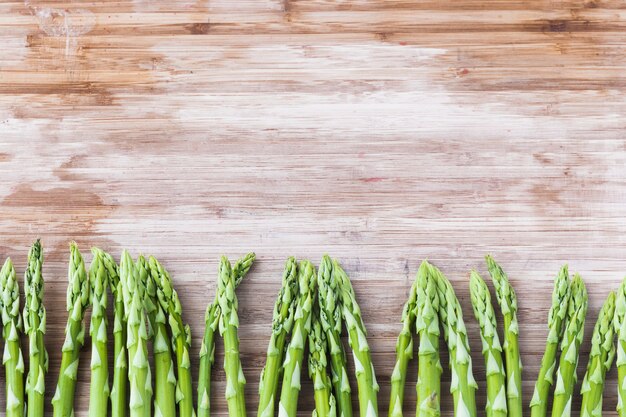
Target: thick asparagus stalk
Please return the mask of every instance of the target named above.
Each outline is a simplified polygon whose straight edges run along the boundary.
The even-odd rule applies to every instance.
[[[508,280],[507,276],[501,268],[489,254],[486,258],[488,269],[493,281],[496,292],[496,297],[502,313],[504,321],[504,337],[505,341],[503,346],[505,355],[505,362],[507,382],[507,405],[509,417],[522,417],[523,413],[521,376],[522,368],[521,359],[518,342],[519,330],[517,318],[516,314],[517,310],[517,300],[515,292]]]
[[[452,373],[450,391],[453,395],[455,417],[476,417],[476,411],[475,392],[477,384],[473,376],[469,344],[460,304],[450,283],[440,270],[431,265],[430,269],[437,282],[439,299],[439,317],[444,333],[444,338],[447,343],[449,354],[449,365]]]
[[[556,374],[556,384],[554,392],[554,396],[552,412],[552,417],[569,417],[571,413],[571,404],[573,391],[577,380],[576,370],[579,357],[579,349],[583,339],[584,325],[588,302],[587,297],[587,292],[582,278],[576,273],[572,281],[571,288],[571,299],[568,308],[568,312],[566,325],[562,340],[561,347],[562,354],[560,355],[559,367]]]
[[[5,344],[3,358],[6,374],[6,417],[24,417],[24,363],[20,343],[20,335],[23,329],[20,311],[19,286],[11,259],[7,258],[0,272],[0,287],[1,297],[0,306],[2,310],[3,337]]]
[[[548,316],[548,323],[549,331],[546,344],[546,348],[542,359],[539,374],[536,382],[533,396],[530,404],[531,412],[531,417],[545,417],[547,412],[550,389],[554,382],[554,372],[559,345],[562,335],[564,326],[563,326],[567,311],[571,293],[570,282],[567,265],[564,265],[555,279],[554,288],[552,295],[552,304]]]
[[[90,287],[83,259],[74,241],[70,245],[70,257],[68,274],[67,307],[69,315],[67,325],[65,329],[65,339],[62,349],[62,357],[56,391],[52,401],[54,417],[69,417],[73,415],[73,407],[77,373],[79,361],[79,353],[84,343],[85,329],[83,321],[85,312],[90,302]]]
[[[506,379],[502,356],[502,350],[497,331],[497,324],[489,290],[486,284],[477,271],[470,271],[470,289],[472,305],[475,317],[479,324],[482,344],[482,352],[486,366],[487,394],[486,417],[507,417],[506,388],[505,389]]]
[[[228,405],[229,417],[246,417],[246,410],[244,394],[245,378],[241,364],[239,353],[239,344],[238,331],[239,323],[237,311],[238,307],[238,303],[235,291],[235,281],[230,262],[223,255],[220,262],[217,293],[221,314],[219,322],[219,330],[224,342],[225,357],[224,364],[227,385],[225,395]]]
[[[377,395],[379,390],[379,386],[376,380],[374,368],[371,358],[370,349],[366,339],[366,330],[361,316],[361,312],[356,300],[355,294],[349,279],[347,275],[337,261],[333,260],[333,266],[332,275],[339,285],[341,301],[342,316],[345,321],[348,332],[350,346],[352,350],[355,364],[355,372],[357,380],[360,417],[377,417],[378,413]]]
[[[190,366],[191,368],[189,353],[191,342],[191,331],[189,325],[184,325],[182,319],[182,306],[180,302],[176,291],[175,291],[169,274],[152,255],[149,259],[149,265],[150,271],[157,284],[157,293],[160,304],[167,316],[171,334],[173,349],[176,355],[177,377],[176,398],[179,408],[179,417],[191,417],[195,415],[193,400],[192,380]]]
[[[417,275],[416,324],[416,331],[420,340],[418,352],[417,408],[416,415],[420,417],[440,416],[440,397],[441,385],[440,381],[442,370],[439,354],[439,322],[438,318],[439,300],[435,275],[431,273],[429,263],[425,261],[420,265]]]
[[[336,417],[336,408],[335,399],[332,393],[332,386],[330,378],[327,372],[327,357],[326,353],[327,347],[326,335],[319,320],[319,315],[314,312],[319,309],[314,306],[313,320],[312,327],[308,337],[309,342],[308,369],[309,376],[313,383],[314,389],[315,409],[313,413],[313,417]]]
[[[606,373],[610,368],[615,353],[613,319],[615,310],[615,293],[611,291],[601,310],[595,326],[592,338],[592,342],[587,371],[583,380],[581,390],[582,398],[581,417],[602,416],[602,406],[603,392]]]
[[[207,310],[205,314],[205,331],[201,346],[200,353],[199,373],[198,382],[198,417],[210,417],[210,386],[212,366],[214,362],[215,342],[215,336],[218,326],[220,315],[219,303],[216,295],[215,300],[207,306]],[[252,265],[255,259],[255,253],[249,253],[238,260],[233,267],[233,272],[235,280],[235,289],[248,272]]]
[[[161,417],[176,417],[176,380],[166,319],[166,315],[157,297],[157,286],[158,272],[150,269],[147,261],[143,256],[139,256],[136,265],[138,269],[140,278],[146,285],[146,294],[145,305],[151,329],[149,333],[152,339],[155,381],[154,382],[154,405],[155,415]]]
[[[109,279],[107,270],[99,251],[92,248],[93,258],[89,271],[90,289],[92,311],[89,331],[92,341],[91,374],[89,417],[106,417],[108,409],[109,390],[108,371],[107,326],[107,318],[106,313],[108,296],[107,291]]]
[[[111,410],[112,417],[127,417],[129,409],[128,377],[127,342],[127,324],[125,316],[125,309],[122,285],[119,268],[111,255],[94,247],[91,252],[97,251],[108,273],[110,289],[113,295],[114,305],[114,320],[113,335],[114,339],[113,372],[113,381],[110,394]]]
[[[44,409],[45,375],[48,370],[48,356],[44,342],[44,336],[46,329],[46,312],[43,302],[44,283],[42,273],[42,267],[44,259],[41,243],[38,239],[29,250],[27,267],[24,276],[24,289],[26,302],[23,311],[24,328],[29,338],[29,369],[26,381],[27,409],[27,417],[43,417]]]
[[[415,325],[415,312],[417,293],[417,278],[411,286],[408,298],[404,306],[402,314],[402,329],[398,336],[396,344],[396,362],[391,377],[391,390],[388,417],[403,417],[403,410],[402,410],[408,363],[413,356],[413,337],[412,330]]]
[[[148,331],[145,321],[146,312],[144,303],[145,295],[145,284],[140,277],[138,269],[128,252],[124,251],[121,258],[120,267],[120,278],[122,286],[125,309],[125,316],[127,324],[127,344],[129,365],[128,376],[130,387],[130,399],[129,404],[131,417],[151,417],[152,388],[150,366],[148,359]]]
[[[311,328],[312,317],[312,309],[315,298],[316,284],[315,269],[309,261],[301,261],[298,267],[298,290],[296,310],[294,316],[293,333],[285,355],[283,376],[281,394],[279,404],[279,417],[296,417],[299,392],[301,388],[301,372],[303,361],[305,345]]]
[[[291,257],[287,261],[283,274],[282,285],[275,304],[273,316],[272,331],[267,352],[267,357],[265,366],[261,374],[261,378],[259,388],[259,404],[257,413],[258,417],[271,417],[274,415],[276,394],[280,375],[281,367],[284,357],[286,339],[292,328],[294,318],[295,304],[294,299],[297,293],[298,281],[297,270],[297,266],[295,258]]]
[[[345,352],[340,338],[342,327],[341,307],[339,297],[339,287],[337,282],[332,277],[333,265],[332,261],[328,255],[324,255],[320,263],[317,279],[319,290],[319,294],[318,298],[320,310],[320,320],[326,334],[331,360],[331,369],[333,388],[337,404],[337,415],[340,417],[353,417],[351,397],[351,389],[347,372],[347,364]]]
[[[616,362],[618,378],[617,389],[618,398],[617,405],[617,410],[619,417],[626,417],[626,408],[624,405],[626,401],[626,280],[625,278],[618,290],[616,298],[616,305],[613,323],[615,332],[617,336],[617,346],[616,351],[617,353]]]

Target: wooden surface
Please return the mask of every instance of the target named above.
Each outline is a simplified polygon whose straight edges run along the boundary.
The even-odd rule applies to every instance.
[[[477,329],[469,304],[467,272],[473,266],[486,273],[482,257],[491,252],[510,275],[519,297],[525,405],[529,400],[547,332],[545,324],[553,277],[564,261],[585,278],[591,296],[580,368],[586,366],[591,330],[603,298],[618,286],[626,269],[625,90],[624,4],[610,0],[535,1],[454,1],[200,0],[73,2],[26,0],[0,3],[0,257],[12,256],[21,276],[29,244],[41,236],[46,250],[47,346],[51,354],[47,395],[54,393],[62,340],[68,240],[76,239],[89,261],[88,247],[96,244],[118,256],[122,248],[157,256],[171,272],[193,330],[193,358],[197,358],[205,305],[214,293],[218,256],[223,253],[233,258],[253,249],[260,258],[240,289],[241,346],[246,376],[249,415],[255,415],[257,384],[268,341],[273,302],[287,255],[318,261],[325,251],[340,259],[351,276],[366,320],[381,390],[379,411],[385,416],[401,308],[420,260],[428,257],[450,277],[462,303],[471,338],[481,411],[484,404],[484,375]],[[82,356],[76,404],[77,417],[87,415],[89,349]],[[220,349],[213,393],[214,416],[226,416]],[[611,370],[604,408],[607,416],[615,416],[615,369]],[[301,398],[301,416],[311,414],[311,387],[306,377]],[[415,366],[407,387],[406,413],[414,413]],[[451,416],[451,402],[444,388],[443,415]]]

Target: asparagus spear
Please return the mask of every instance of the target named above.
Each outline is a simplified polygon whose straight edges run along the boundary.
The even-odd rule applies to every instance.
[[[290,257],[286,263],[283,275],[282,286],[278,295],[274,308],[272,328],[272,334],[270,338],[265,367],[262,372],[259,388],[259,397],[260,395],[257,417],[273,417],[275,410],[275,400],[279,379],[282,362],[284,358],[285,344],[286,337],[291,331],[293,323],[294,308],[295,304],[293,301],[296,294],[298,285],[297,266],[295,258]]]
[[[130,387],[130,399],[129,404],[131,417],[151,417],[151,405],[152,391],[150,367],[148,359],[148,331],[145,321],[146,310],[144,305],[145,293],[145,285],[140,276],[139,271],[128,252],[124,251],[121,258],[120,267],[120,278],[122,286],[125,309],[125,316],[127,324],[127,344],[129,365],[128,376]]]
[[[515,292],[508,280],[507,276],[501,268],[490,255],[486,255],[486,260],[489,272],[492,278],[496,292],[496,297],[504,319],[504,346],[506,374],[508,383],[506,388],[508,413],[509,417],[522,417],[522,383],[521,377],[522,367],[518,344],[519,328],[516,314],[517,310],[517,300]]]
[[[70,257],[68,274],[67,307],[69,315],[67,325],[65,329],[65,339],[62,349],[62,357],[56,391],[52,401],[54,417],[70,417],[73,413],[73,407],[77,373],[79,361],[79,353],[84,343],[84,337],[85,329],[83,321],[85,312],[90,302],[90,293],[89,282],[82,257],[75,242],[71,242],[70,247]]]
[[[301,387],[301,371],[304,355],[305,343],[311,330],[312,314],[312,309],[315,298],[316,284],[315,269],[309,261],[301,261],[298,267],[298,290],[296,310],[294,316],[295,321],[293,327],[293,333],[285,355],[284,366],[284,370],[281,394],[279,404],[279,417],[296,417],[299,392]]]
[[[44,259],[41,243],[38,239],[29,250],[27,267],[24,276],[24,289],[26,302],[23,311],[24,328],[29,338],[29,369],[26,381],[27,407],[27,417],[42,417],[44,410],[45,375],[48,370],[48,356],[44,342],[44,336],[46,328],[46,312],[43,302],[43,293],[44,283],[42,273],[42,267]]]
[[[444,338],[447,343],[449,354],[449,365],[452,373],[450,391],[453,395],[455,416],[462,417],[476,417],[476,411],[475,392],[477,385],[472,372],[472,364],[466,329],[460,304],[450,283],[437,267],[431,266],[430,270],[436,280],[440,306],[439,311],[439,317],[444,333]]]
[[[402,314],[402,329],[398,336],[396,346],[396,362],[391,377],[391,390],[388,417],[403,417],[402,409],[408,364],[413,355],[413,339],[412,330],[415,325],[415,310],[417,294],[417,280],[415,280],[411,286],[408,298],[404,306]]]
[[[2,311],[3,337],[5,344],[3,358],[3,362],[5,366],[6,378],[6,417],[23,417],[24,409],[24,363],[20,343],[20,334],[23,329],[20,308],[19,289],[14,268],[11,259],[7,258],[0,272],[0,290],[2,298],[0,304]]]
[[[233,272],[229,260],[223,255],[220,262],[217,293],[218,293],[218,300],[221,312],[219,323],[219,330],[224,342],[225,357],[224,364],[227,385],[225,395],[228,405],[229,417],[246,417],[246,411],[244,393],[245,379],[239,355],[239,343],[238,332],[239,322],[237,313],[238,303],[235,293],[235,281]]]
[[[497,324],[489,290],[486,284],[478,272],[474,270],[470,272],[470,289],[473,311],[480,328],[480,334],[483,348],[482,351],[486,367],[487,389],[486,417],[507,417],[506,389],[505,387],[506,379],[502,356],[502,350],[497,331]]]
[[[179,408],[179,417],[191,417],[195,415],[193,400],[192,379],[191,377],[189,351],[191,343],[191,331],[189,325],[184,325],[182,319],[182,307],[177,294],[173,287],[171,279],[169,274],[152,255],[149,259],[149,266],[151,273],[157,284],[157,295],[162,308],[166,312],[171,333],[173,349],[176,355],[177,375],[176,398]]]
[[[338,283],[341,300],[342,316],[345,321],[348,332],[350,346],[352,350],[355,364],[355,372],[357,380],[358,390],[360,417],[377,417],[378,413],[377,394],[379,390],[379,386],[376,380],[374,368],[373,364],[371,360],[370,349],[366,339],[366,330],[361,316],[361,312],[356,300],[355,294],[349,279],[347,275],[337,261],[333,260],[333,266],[332,275]]]
[[[626,278],[624,280],[617,291],[615,312],[613,322],[615,332],[617,336],[617,355],[616,362],[618,378],[617,389],[618,397],[617,406],[617,410],[619,417],[626,417],[626,407],[623,406],[626,399]]]
[[[418,356],[417,410],[416,415],[421,417],[436,416],[440,415],[440,395],[441,387],[440,381],[442,370],[439,355],[439,323],[438,319],[439,301],[435,276],[430,271],[430,266],[427,261],[423,261],[418,270],[416,279],[417,283],[416,315],[416,331],[420,340]]]
[[[602,401],[605,377],[612,363],[615,352],[614,339],[613,318],[615,310],[615,292],[610,292],[599,314],[594,330],[592,338],[592,343],[587,370],[583,380],[581,390],[582,398],[581,417],[602,416]]]
[[[107,417],[109,393],[108,372],[107,331],[107,323],[106,312],[108,295],[107,290],[109,280],[107,270],[99,251],[92,249],[93,259],[89,271],[90,290],[92,310],[89,332],[92,340],[91,373],[89,412],[89,417]]]
[[[198,380],[198,417],[210,417],[210,390],[211,372],[214,361],[215,341],[215,333],[217,329],[220,316],[219,304],[216,295],[215,300],[207,306],[207,310],[205,314],[205,331],[200,351],[199,375]],[[255,253],[249,253],[237,261],[233,268],[233,273],[235,277],[235,287],[237,287],[251,267],[255,257]]]
[[[327,346],[326,336],[319,319],[319,313],[318,308],[314,308],[312,328],[308,336],[309,344],[308,367],[309,376],[313,383],[314,389],[315,409],[313,413],[313,417],[336,417],[336,406],[334,397],[332,393],[332,385],[327,370],[327,358],[326,354]]]
[[[320,320],[323,328],[326,334],[331,361],[331,371],[334,394],[337,402],[337,413],[339,417],[352,417],[351,389],[347,372],[347,363],[344,349],[340,338],[342,326],[342,322],[338,283],[332,277],[333,265],[332,261],[328,255],[324,255],[320,264],[317,279],[319,290],[319,294],[318,298],[320,310]]]
[[[583,339],[584,325],[587,308],[587,292],[582,279],[577,273],[572,280],[571,289],[571,300],[568,307],[567,321],[561,345],[562,354],[560,355],[559,367],[556,374],[556,382],[552,412],[552,417],[569,417],[571,413],[571,403],[573,391],[577,379],[576,372],[579,356],[579,349]]]
[[[114,351],[113,360],[114,360],[112,389],[110,393],[111,411],[112,416],[117,417],[126,417],[128,414],[128,372],[127,349],[126,345],[127,341],[127,325],[125,315],[125,309],[122,284],[119,269],[116,263],[111,255],[97,248],[92,248],[92,252],[97,252],[104,265],[107,270],[109,281],[109,286],[112,292],[114,301],[114,325],[113,329],[114,343]]]
[[[567,265],[564,265],[555,279],[554,288],[552,295],[552,304],[548,316],[548,323],[549,331],[547,339],[546,348],[541,362],[541,366],[535,386],[533,397],[530,404],[531,412],[531,417],[545,417],[547,413],[549,392],[551,387],[554,383],[553,378],[559,344],[563,331],[564,320],[566,316],[571,292],[569,275]]]
[[[142,281],[146,282],[146,295],[145,304],[151,331],[149,333],[152,339],[155,378],[154,407],[156,416],[165,417],[176,417],[176,380],[167,326],[166,315],[157,297],[157,287],[158,271],[153,271],[149,266],[145,258],[140,255],[136,264]]]

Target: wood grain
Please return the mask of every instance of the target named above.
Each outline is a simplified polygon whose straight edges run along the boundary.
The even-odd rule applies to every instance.
[[[613,0],[507,1],[324,0],[94,1],[25,0],[0,3],[0,257],[11,256],[21,275],[30,241],[40,236],[45,246],[46,305],[49,309],[47,343],[51,356],[47,386],[50,397],[56,382],[65,319],[64,300],[68,240],[76,239],[89,259],[87,248],[96,244],[118,256],[122,249],[156,255],[172,273],[193,332],[193,358],[197,356],[205,306],[214,293],[217,262],[222,252],[234,258],[253,249],[259,259],[240,290],[242,355],[248,381],[247,400],[250,416],[255,414],[258,381],[269,336],[272,306],[280,284],[282,264],[289,254],[317,262],[325,251],[340,259],[352,278],[366,321],[381,389],[381,415],[385,414],[401,309],[419,262],[428,257],[449,276],[463,304],[480,388],[478,404],[484,407],[485,379],[476,324],[469,305],[467,271],[473,266],[486,273],[482,256],[491,252],[507,270],[519,296],[525,404],[529,399],[543,349],[552,279],[564,261],[586,278],[591,302],[579,371],[586,365],[592,326],[604,297],[618,286],[626,269],[625,88],[624,4]],[[77,417],[87,415],[89,350],[82,355],[76,406]],[[213,402],[216,416],[226,416],[223,371],[217,366]],[[615,416],[615,370],[610,374],[604,409],[608,416]],[[311,385],[306,381],[301,398],[301,416],[309,415],[313,406]],[[414,410],[416,369],[411,367],[406,411]],[[444,393],[443,416],[452,416],[450,396]]]

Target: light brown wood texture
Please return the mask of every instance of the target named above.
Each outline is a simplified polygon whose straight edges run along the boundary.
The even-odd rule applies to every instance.
[[[55,388],[66,316],[64,305],[69,240],[76,239],[89,262],[89,246],[97,245],[119,257],[122,249],[156,255],[172,274],[193,333],[193,358],[196,365],[206,303],[213,297],[219,254],[235,258],[252,249],[259,257],[239,291],[242,359],[246,374],[249,415],[255,415],[258,381],[270,332],[272,308],[287,255],[318,261],[325,252],[339,259],[349,273],[362,308],[380,384],[380,414],[385,415],[401,310],[419,262],[426,257],[448,274],[463,306],[473,352],[480,414],[485,403],[485,378],[477,329],[468,298],[468,270],[474,267],[486,275],[483,256],[491,252],[507,271],[518,294],[525,405],[529,400],[543,350],[553,277],[564,262],[584,276],[591,298],[579,372],[580,379],[587,361],[591,330],[607,292],[617,288],[626,270],[625,96],[624,4],[611,0],[532,1],[328,0],[68,1],[25,0],[0,3],[0,257],[12,256],[21,276],[29,244],[40,236],[45,246],[46,305],[49,311],[46,343],[51,356],[46,392],[50,398]],[[75,415],[87,415],[89,349],[84,350],[80,368]],[[213,415],[226,416],[221,349],[213,381]],[[616,376],[610,371],[604,407],[607,416],[615,416]],[[311,385],[305,375],[299,415],[310,415],[313,406]],[[405,407],[407,415],[414,413],[416,369],[412,364]],[[452,416],[446,356],[444,359],[443,416]],[[572,412],[578,416],[578,394]]]

